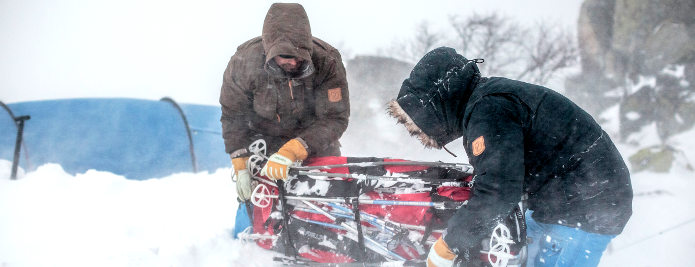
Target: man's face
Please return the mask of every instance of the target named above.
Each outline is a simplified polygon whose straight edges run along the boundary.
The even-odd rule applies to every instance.
[[[273,59],[277,64],[279,66],[285,71],[289,73],[292,73],[297,71],[302,62],[299,58],[294,57],[290,56],[280,55],[279,56],[275,56]]]

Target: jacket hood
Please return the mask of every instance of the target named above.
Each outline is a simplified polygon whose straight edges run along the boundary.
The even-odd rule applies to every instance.
[[[474,60],[469,60],[459,54],[452,48],[440,47],[429,52],[416,64],[409,77],[404,80],[397,98],[388,104],[388,111],[390,115],[405,125],[410,134],[416,136],[427,147],[440,148],[463,135],[461,124],[466,105],[480,77],[480,72]]]
[[[262,33],[262,42],[264,50],[266,54],[266,70],[273,72],[280,70],[272,60],[275,56],[282,55],[289,55],[303,59],[304,63],[302,67],[302,73],[313,69],[313,65],[311,61],[312,43],[312,37],[310,25],[308,17],[302,5],[294,3],[273,3],[269,9],[265,18]]]

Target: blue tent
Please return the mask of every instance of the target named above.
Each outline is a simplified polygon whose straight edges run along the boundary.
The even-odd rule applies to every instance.
[[[13,117],[29,115],[30,119],[24,122],[23,144],[18,165],[27,170],[32,170],[41,165],[48,163],[56,163],[61,165],[65,171],[72,174],[84,172],[89,169],[112,172],[136,180],[161,177],[180,172],[214,171],[219,168],[230,167],[229,158],[225,152],[221,135],[220,110],[218,106],[179,104],[168,98],[164,98],[160,101],[131,99],[74,99],[39,101],[13,103],[5,106],[5,110],[0,110],[0,159],[13,160],[18,127]]]

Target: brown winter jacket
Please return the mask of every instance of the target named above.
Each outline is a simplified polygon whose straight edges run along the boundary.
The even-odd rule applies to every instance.
[[[335,155],[339,146],[338,140],[346,129],[350,112],[348,91],[345,71],[340,54],[337,50],[320,39],[312,37],[308,18],[300,4],[272,4],[266,17],[263,28],[263,35],[252,39],[239,46],[229,62],[223,77],[220,99],[222,110],[221,119],[226,153],[234,153],[247,147],[257,134],[283,141],[298,137],[306,143],[310,156]],[[271,59],[277,55],[291,55],[305,60],[299,73],[286,73]]]

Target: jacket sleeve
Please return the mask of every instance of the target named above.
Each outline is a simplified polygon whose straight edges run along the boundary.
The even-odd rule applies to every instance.
[[[333,50],[328,59],[324,62],[322,67],[326,70],[319,71],[322,75],[316,77],[314,82],[315,112],[317,118],[314,123],[299,135],[306,143],[309,148],[309,153],[321,151],[325,150],[330,144],[338,140],[347,128],[350,113],[349,94],[345,70],[340,55],[337,50]]]
[[[249,85],[243,77],[244,71],[243,60],[236,53],[230,60],[223,76],[223,82],[220,94],[221,113],[222,135],[224,141],[226,153],[232,153],[237,150],[244,148],[250,143],[249,132],[249,121],[253,103]]]
[[[464,253],[479,244],[483,238],[489,238],[493,230],[512,210],[521,199],[522,194],[525,169],[524,164],[524,147],[523,124],[521,117],[523,113],[521,104],[503,96],[486,96],[475,104],[466,125],[465,141],[464,145],[470,161],[475,170],[473,189],[473,194],[466,205],[460,208],[448,222],[447,233],[445,240],[450,247]]]

